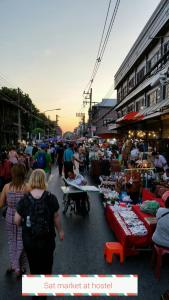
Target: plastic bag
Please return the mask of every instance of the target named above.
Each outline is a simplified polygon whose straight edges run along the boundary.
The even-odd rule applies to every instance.
[[[144,202],[143,203],[140,208],[142,209],[140,210],[144,212],[152,215],[156,215],[157,211],[160,206],[158,202],[154,200],[150,201],[148,200]]]

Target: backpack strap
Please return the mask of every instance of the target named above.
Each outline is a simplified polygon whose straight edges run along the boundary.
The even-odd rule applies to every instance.
[[[163,214],[157,219],[158,221],[162,218],[168,214],[169,214],[169,211]]]

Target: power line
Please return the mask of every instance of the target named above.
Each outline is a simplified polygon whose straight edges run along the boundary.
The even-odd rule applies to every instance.
[[[115,19],[116,17],[120,2],[120,0],[117,0],[116,3],[113,13],[112,17],[111,18],[110,23],[105,39],[102,49],[100,53],[100,57],[102,61],[102,59],[107,45],[109,39],[112,28],[114,24]]]
[[[107,23],[109,13],[112,0],[110,0],[108,6],[108,8],[105,21],[103,29],[101,38],[98,51],[97,54],[96,58],[97,57],[94,67],[93,72],[91,77],[92,79],[96,71],[98,64],[101,62],[100,57],[100,51],[102,44],[105,31]]]
[[[117,0],[116,3],[112,16],[110,22],[109,27],[107,31],[107,32],[102,48],[100,52],[99,61],[100,62],[102,61],[106,48],[111,32],[113,26],[117,13],[120,2],[120,0]],[[97,73],[100,66],[100,64],[98,64],[95,71],[93,75],[93,77],[91,81],[91,86],[95,78]]]
[[[99,56],[100,51],[103,40],[104,35],[106,26],[109,13],[112,0],[109,0],[108,9],[107,8],[106,18],[105,20],[103,29],[100,42],[99,45],[98,51],[97,53],[96,60],[92,73],[91,78],[85,89],[86,91],[86,89],[89,90],[91,86],[93,75],[94,75],[97,68],[97,65],[100,63]]]
[[[106,35],[105,36],[104,42],[103,43],[103,39],[107,22],[110,9],[111,4],[111,0],[109,2],[109,3],[107,12],[106,17],[100,42],[98,51],[96,60],[93,71],[91,77],[91,78],[87,86],[88,87],[87,91],[89,91],[92,85],[97,73],[100,66],[100,64],[104,55],[106,48],[110,35],[114,22],[116,17],[120,2],[120,0],[117,0],[113,11],[107,31]]]

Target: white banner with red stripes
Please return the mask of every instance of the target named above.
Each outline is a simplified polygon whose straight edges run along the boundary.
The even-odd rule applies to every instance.
[[[40,296],[44,295],[49,296],[113,296],[138,296],[138,275],[23,275],[22,280],[22,296]]]

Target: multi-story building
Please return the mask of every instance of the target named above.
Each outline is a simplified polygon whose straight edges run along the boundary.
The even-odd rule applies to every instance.
[[[115,75],[115,88],[117,91],[117,104],[115,108],[117,115],[116,126],[120,132],[124,132],[130,136],[134,136],[152,138],[165,138],[169,139],[169,0],[162,0],[157,7],[129,52]]]
[[[117,100],[115,99],[103,99],[102,102],[101,102],[97,104],[92,107],[91,117],[92,121],[92,128],[93,134],[99,136],[103,138],[109,138],[113,136],[112,132],[108,129],[107,125],[112,119],[116,119],[117,114],[116,113],[113,109],[117,102]]]

